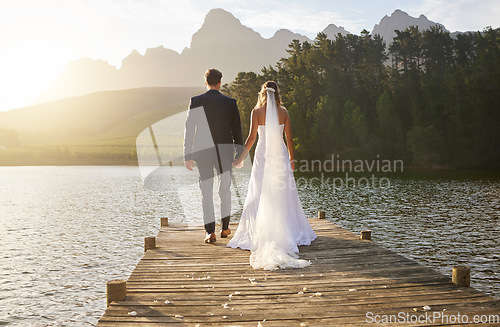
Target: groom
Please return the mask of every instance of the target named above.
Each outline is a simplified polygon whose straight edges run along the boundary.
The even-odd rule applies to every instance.
[[[191,98],[185,125],[184,142],[184,166],[192,172],[195,161],[199,171],[199,184],[202,195],[203,218],[207,235],[204,240],[205,243],[212,243],[216,241],[215,228],[215,219],[213,201],[213,188],[214,174],[218,177],[218,188],[221,201],[221,214],[222,228],[220,236],[225,239],[231,232],[229,225],[231,209],[231,194],[230,190],[232,165],[235,155],[235,144],[237,149],[236,157],[241,153],[243,143],[240,118],[236,100],[226,96],[220,93],[222,73],[216,69],[208,69],[205,74],[205,84],[208,91],[201,95]]]

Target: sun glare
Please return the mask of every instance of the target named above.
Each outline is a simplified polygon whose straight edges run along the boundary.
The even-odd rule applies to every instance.
[[[66,56],[66,51],[58,45],[49,42],[38,40],[26,40],[13,45],[0,54],[0,110],[11,109],[24,106],[31,102],[39,93],[47,87],[52,79],[61,72],[68,60]]]

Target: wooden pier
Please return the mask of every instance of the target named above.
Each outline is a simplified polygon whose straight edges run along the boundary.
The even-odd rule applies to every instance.
[[[372,235],[373,241],[360,239],[360,236],[337,226],[327,220],[314,218],[310,222],[318,237],[311,246],[300,247],[300,257],[311,261],[312,265],[303,269],[286,269],[274,271],[253,270],[249,264],[249,251],[227,248],[228,239],[218,238],[215,244],[203,244],[204,227],[173,225],[162,227],[156,238],[146,240],[148,250],[126,282],[126,298],[122,301],[112,301],[96,326],[328,326],[387,326],[474,325],[474,317],[485,322],[480,326],[500,326],[500,304],[500,300],[483,294],[470,287],[460,287],[452,283],[451,276],[445,276],[376,244],[376,235]],[[238,225],[232,224],[233,235]]]

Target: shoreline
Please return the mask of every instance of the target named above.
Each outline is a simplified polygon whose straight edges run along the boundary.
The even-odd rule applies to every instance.
[[[333,171],[314,169],[310,171],[299,171],[297,168],[294,173],[301,175],[314,174],[343,174],[347,173],[355,175],[372,174],[387,175],[394,174],[417,173],[424,173],[428,172],[430,173],[445,172],[447,173],[468,171],[471,172],[481,172],[498,173],[500,178],[500,167],[442,167],[419,167],[411,166],[397,171],[357,171],[335,167]],[[60,164],[48,163],[46,164],[26,164],[16,165],[0,164],[0,168],[29,167],[142,167],[137,164],[101,163],[90,163]],[[174,165],[174,167],[184,167],[180,165]],[[164,165],[161,167],[166,167],[169,165]]]

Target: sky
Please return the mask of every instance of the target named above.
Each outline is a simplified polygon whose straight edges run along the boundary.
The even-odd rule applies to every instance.
[[[84,57],[104,60],[119,68],[122,61],[134,48],[143,54],[147,48],[163,46],[180,52],[190,45],[191,36],[200,28],[207,13],[214,8],[221,8],[230,12],[244,24],[258,32],[264,37],[269,38],[279,29],[284,28],[313,38],[332,22],[355,34],[366,28],[369,32],[386,15],[390,15],[395,9],[400,9],[415,17],[424,14],[431,20],[442,24],[450,31],[477,31],[489,26],[500,27],[500,0],[405,0],[368,0],[358,1],[318,0],[298,1],[294,0],[250,1],[228,0],[32,0],[0,0],[0,111],[25,106],[47,87],[51,80],[60,73],[68,62]]]

